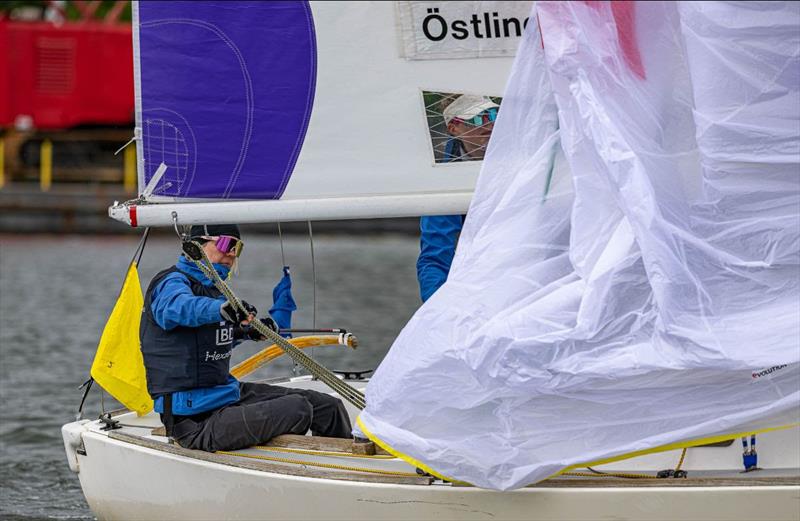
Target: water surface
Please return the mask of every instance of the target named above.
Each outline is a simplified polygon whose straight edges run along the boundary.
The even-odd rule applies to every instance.
[[[86,379],[102,329],[114,303],[126,269],[139,239],[128,237],[92,237],[0,236],[0,517],[4,519],[94,519],[81,493],[78,477],[68,469],[60,432],[61,425],[74,419],[80,396],[77,386]],[[362,343],[356,352],[336,347],[314,348],[314,356],[331,369],[366,369],[376,367],[397,334],[419,305],[415,273],[417,238],[406,236],[364,236],[356,237],[314,236],[316,275],[316,322],[318,327],[342,327],[357,334]],[[281,276],[282,257],[279,240],[269,236],[247,237],[240,272],[232,285],[239,296],[265,311],[271,306],[271,290]],[[306,237],[284,236],[284,255],[292,270],[294,295],[300,309],[295,314],[294,327],[311,327],[313,280],[309,242]],[[155,273],[175,262],[178,246],[176,237],[151,237],[139,268],[145,286]],[[107,411],[119,406],[106,395],[103,401],[96,387],[88,398],[84,416],[95,419],[104,406]],[[250,378],[266,378],[293,373],[292,363],[280,360],[254,373]],[[249,342],[236,349],[231,361],[235,364],[256,351],[259,345]]]

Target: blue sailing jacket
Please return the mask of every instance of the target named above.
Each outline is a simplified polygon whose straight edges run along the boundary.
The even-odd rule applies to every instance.
[[[454,255],[458,239],[465,217],[461,215],[445,215],[443,216],[424,216],[420,218],[420,254],[417,261],[417,274],[421,299],[425,302],[446,281]],[[462,142],[455,138],[450,138],[445,145],[444,158],[448,162],[455,162],[462,161],[464,152]]]
[[[225,301],[223,296],[217,299],[206,297],[199,297],[193,294],[187,283],[187,279],[183,274],[176,272],[166,276],[153,291],[151,303],[151,309],[156,323],[163,329],[169,331],[179,326],[194,327],[221,321],[220,307]],[[209,287],[214,285],[193,262],[181,256],[176,264],[177,269],[191,276],[205,286]],[[227,277],[230,271],[227,266],[220,264],[214,264],[214,268],[224,281]]]
[[[176,264],[178,270],[165,276],[151,292],[150,307],[154,321],[161,328],[167,331],[180,327],[196,328],[202,326],[221,322],[220,306],[226,301],[223,296],[215,298],[195,295],[192,291],[185,273],[199,282],[205,287],[213,287],[213,282],[209,279],[189,260],[181,256]],[[209,387],[172,392],[172,413],[176,415],[192,415],[217,409],[235,402],[239,400],[239,382],[230,375],[225,384]],[[215,271],[224,279],[229,275],[229,268],[221,264],[214,264]],[[164,411],[163,396],[158,396],[154,404],[154,410],[160,413]]]
[[[268,313],[281,329],[291,329],[292,313],[298,308],[292,294],[292,284],[289,266],[283,266],[283,276],[273,290],[273,304]],[[292,335],[289,333],[283,333],[282,336],[290,339]]]
[[[420,288],[420,295],[423,303],[446,281],[454,255],[459,235],[463,225],[464,217],[460,215],[447,215],[445,216],[428,216],[420,218],[420,254],[417,261],[417,275]]]

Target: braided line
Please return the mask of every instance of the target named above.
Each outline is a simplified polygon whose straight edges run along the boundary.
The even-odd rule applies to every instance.
[[[365,397],[361,392],[340,379],[333,373],[287,341],[281,336],[267,327],[258,320],[254,320],[250,325],[258,332],[279,347],[296,362],[306,368],[312,374],[361,411],[365,408]],[[193,241],[202,256],[202,261],[189,257],[202,272],[208,277],[231,304],[241,312],[246,313],[242,303],[229,287],[220,277],[200,244]]]

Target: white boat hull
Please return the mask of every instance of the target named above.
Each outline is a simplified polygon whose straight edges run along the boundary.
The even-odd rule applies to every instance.
[[[597,519],[650,520],[701,519],[705,521],[766,519],[795,521],[800,518],[800,472],[797,466],[799,432],[797,428],[758,436],[765,463],[773,469],[743,475],[730,466],[721,478],[708,478],[708,469],[741,459],[738,446],[690,449],[683,468],[690,470],[690,479],[641,480],[599,479],[559,479],[509,493],[453,485],[436,481],[428,485],[369,482],[364,476],[345,479],[340,471],[337,479],[292,474],[315,471],[296,464],[289,473],[259,470],[201,459],[182,449],[163,443],[164,438],[150,435],[150,429],[130,428],[110,432],[125,432],[140,442],[135,444],[100,430],[99,422],[82,421],[65,425],[63,431],[70,466],[77,472],[90,508],[100,520],[155,519],[172,520],[203,519],[392,520],[396,519],[477,520],[493,519],[514,520],[593,520]],[[655,470],[674,467],[679,455],[673,451],[640,458],[638,469],[629,460],[602,469]],[[140,420],[131,414],[118,417],[124,421],[154,424],[154,415]],[[414,469],[395,459],[381,464],[409,470]]]
[[[80,481],[90,507],[99,519],[232,520],[270,519],[290,520],[327,519],[370,520],[419,519],[454,520],[516,519],[535,520],[568,519],[628,519],[635,520],[688,519],[725,520],[782,519],[796,521],[800,516],[800,488],[796,486],[714,487],[614,487],[578,488],[542,487],[503,492],[444,485],[427,486],[382,484],[300,477],[268,473],[184,458],[114,440],[98,433],[85,433],[83,439],[87,456],[80,456]]]

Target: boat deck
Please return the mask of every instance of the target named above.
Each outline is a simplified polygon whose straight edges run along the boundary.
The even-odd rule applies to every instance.
[[[391,455],[372,443],[355,443],[351,440],[310,436],[286,435],[277,437],[265,445],[234,451],[210,453],[181,447],[167,438],[157,415],[152,413],[141,418],[127,411],[118,411],[111,416],[119,422],[119,428],[105,432],[111,440],[191,459],[249,470],[285,475],[347,481],[425,486],[438,485],[461,487],[469,485],[445,482],[431,476],[419,474],[415,468],[404,461]],[[590,488],[623,487],[707,487],[800,486],[800,469],[767,469],[745,473],[735,469],[705,470],[688,469],[689,475],[684,478],[656,478],[654,472],[631,466],[627,470],[650,478],[631,478],[608,475],[586,476],[558,476],[536,484],[530,487],[561,488],[585,487]],[[100,433],[103,423],[93,422],[89,429]],[[625,472],[618,469],[602,469],[611,472]],[[590,471],[581,469],[584,474]]]
[[[381,465],[369,465],[360,460],[357,464],[345,465],[349,455],[311,457],[307,454],[302,454],[307,460],[290,456],[283,452],[269,449],[281,448],[282,442],[278,439],[278,445],[247,449],[234,453],[211,453],[183,448],[163,440],[155,440],[149,437],[116,431],[108,433],[111,439],[181,456],[245,469],[289,475],[326,479],[411,485],[446,484],[452,486],[465,486],[458,484],[443,483],[430,476],[416,475],[413,468],[396,458],[381,460]],[[640,479],[609,477],[565,477],[551,478],[530,487],[558,488],[585,487],[594,488],[617,487],[712,487],[727,486],[732,487],[775,486],[800,486],[800,473],[791,475],[780,469],[767,469],[752,473],[742,473],[726,472],[714,475],[708,470],[686,478]],[[259,459],[270,455],[296,461],[280,463]],[[308,465],[308,460],[317,463],[343,467],[339,469]],[[388,473],[369,473],[365,469],[381,470]],[[397,468],[406,468],[405,472]],[[395,471],[399,474],[387,474]]]

